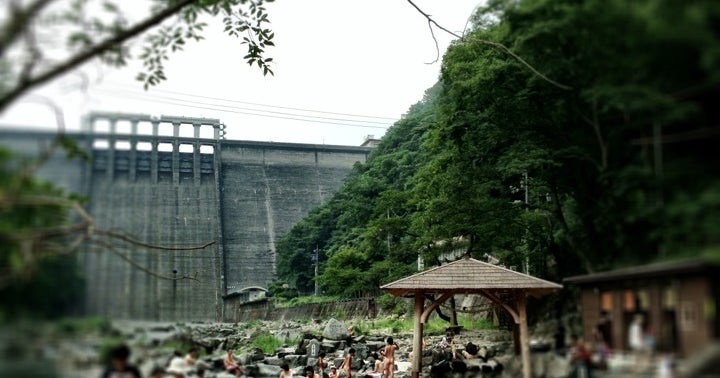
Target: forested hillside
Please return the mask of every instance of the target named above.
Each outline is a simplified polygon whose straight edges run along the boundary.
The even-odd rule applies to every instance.
[[[720,255],[720,106],[720,3],[713,1],[658,1],[586,0],[491,1],[473,17],[474,30],[450,47],[443,60],[439,82],[389,130],[366,164],[357,165],[342,189],[324,205],[314,210],[279,243],[278,281],[305,293],[314,287],[313,250],[320,250],[320,283],[323,293],[346,296],[376,292],[380,285],[416,271],[419,252],[431,266],[443,250],[463,247],[477,259],[489,254],[520,270],[529,261],[529,273],[554,280],[580,273],[683,256]]]

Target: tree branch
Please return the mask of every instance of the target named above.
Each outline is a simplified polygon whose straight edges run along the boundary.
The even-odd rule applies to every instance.
[[[463,41],[475,42],[493,47],[502,51],[509,55],[525,66],[537,76],[549,83],[563,90],[571,90],[572,87],[559,83],[549,78],[541,73],[530,64],[501,43],[499,43],[483,39],[476,38],[466,39],[462,36],[443,27],[433,20],[430,15],[421,10],[412,0],[406,0],[432,24],[449,34]]]
[[[196,272],[193,276],[185,275],[178,277],[173,277],[162,275],[147,268],[134,261],[124,254],[116,249],[113,245],[104,241],[96,239],[91,239],[89,243],[94,243],[100,246],[105,248],[129,264],[133,267],[142,271],[154,277],[167,280],[179,280],[188,279],[200,282],[197,278],[198,273]]]
[[[30,25],[33,18],[46,6],[53,0],[36,0],[24,9],[20,9],[16,8],[12,5],[8,6],[11,10],[6,26],[0,33],[0,58],[2,58],[8,49],[24,32]]]
[[[436,48],[436,57],[432,62],[428,62],[424,64],[433,64],[437,62],[440,58],[440,53],[437,39],[436,38],[433,30],[431,21],[429,19],[428,22],[428,26]]]
[[[95,234],[107,236],[125,241],[135,245],[144,247],[152,249],[167,250],[179,251],[196,250],[203,249],[216,243],[216,241],[212,241],[201,245],[185,247],[173,247],[158,245],[150,244],[131,237],[123,233],[117,232],[101,229],[96,229]]]
[[[199,0],[180,0],[156,14],[128,29],[118,32],[118,34],[103,41],[87,49],[68,59],[47,71],[34,77],[28,79],[24,85],[19,85],[5,94],[0,99],[0,114],[16,99],[29,90],[61,75],[81,64],[106,52],[132,38],[159,24],[184,8]]]
[[[594,98],[592,104],[592,110],[593,118],[591,123],[598,143],[601,155],[601,166],[603,172],[607,169],[608,161],[608,149],[601,132],[598,118],[597,109],[597,100],[598,99]]]

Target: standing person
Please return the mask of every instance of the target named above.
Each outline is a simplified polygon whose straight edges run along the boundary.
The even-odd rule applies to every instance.
[[[395,350],[399,348],[398,344],[394,341],[392,337],[388,337],[386,341],[387,345],[385,347],[381,352],[383,359],[384,366],[383,371],[383,376],[387,378],[394,378],[394,366],[395,368],[394,359],[394,354]]]
[[[105,370],[101,376],[101,378],[141,378],[142,376],[137,367],[129,364],[128,360],[131,353],[130,348],[125,345],[121,345],[114,348],[110,352],[110,366]]]
[[[354,348],[350,348],[343,362],[340,367],[341,369],[345,371],[346,375],[345,373],[346,378],[351,378],[351,369],[352,359],[355,353],[355,349]]]
[[[281,370],[279,377],[280,378],[293,378],[293,374],[287,362],[283,362],[280,366]]]
[[[630,325],[628,332],[628,343],[631,349],[635,352],[640,352],[644,349],[643,342],[643,316],[640,314],[636,314],[633,319]]]
[[[235,374],[236,377],[238,377],[242,374],[244,374],[242,367],[238,364],[234,357],[232,349],[227,349],[227,353],[224,359],[224,366],[226,371],[231,374]]]
[[[316,364],[317,369],[320,376],[322,378],[324,377],[324,370],[326,366],[326,362],[324,361],[325,353],[326,352],[320,352],[317,359]]]
[[[570,377],[575,378],[587,378],[591,377],[591,355],[586,346],[583,340],[576,335],[571,335],[570,356],[570,360],[571,372]]]

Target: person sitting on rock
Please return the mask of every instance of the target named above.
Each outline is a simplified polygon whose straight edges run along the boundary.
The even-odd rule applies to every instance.
[[[165,375],[165,369],[159,366],[155,366],[150,372],[149,377],[152,378],[163,378]]]
[[[131,352],[129,347],[125,345],[121,345],[114,348],[110,351],[110,355],[111,365],[103,373],[101,377],[104,378],[140,378],[141,374],[137,367],[129,364],[128,361]]]
[[[312,366],[306,366],[304,369],[304,374],[305,378],[319,378],[321,377],[317,374],[315,372]]]
[[[330,371],[328,374],[328,377],[331,378],[338,378],[338,372],[336,367],[335,366],[331,366]]]
[[[384,365],[382,358],[375,352],[372,354],[373,360],[374,358],[373,371],[382,374]]]
[[[327,366],[327,364],[324,359],[326,354],[324,353],[326,352],[320,352],[318,356],[318,358],[315,364],[317,368],[319,374],[321,378],[324,378],[324,370]]]
[[[450,359],[454,361],[456,358],[456,354],[455,345],[453,342],[454,334],[452,331],[448,331],[441,341],[438,345],[439,350],[440,349],[442,356],[444,360]]]
[[[293,378],[293,373],[290,369],[289,365],[287,362],[283,362],[280,366],[281,370],[279,377],[280,378]]]
[[[470,342],[464,347],[466,348],[462,351],[462,355],[464,359],[469,360],[478,358],[479,349],[476,345],[471,342]]]
[[[198,356],[198,352],[197,348],[193,347],[191,347],[186,355],[184,359],[186,364],[190,367],[194,367],[197,361]]]
[[[232,349],[227,349],[227,353],[224,359],[224,368],[228,373],[233,374],[237,377],[244,373],[242,368],[237,362],[234,357]]]

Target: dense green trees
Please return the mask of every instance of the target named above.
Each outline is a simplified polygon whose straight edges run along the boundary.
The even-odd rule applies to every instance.
[[[327,293],[348,295],[376,290],[379,285],[414,271],[414,260],[420,251],[430,262],[456,242],[480,259],[486,252],[519,269],[528,260],[530,273],[558,280],[568,275],[699,252],[717,253],[720,240],[720,157],[712,145],[718,141],[719,110],[712,105],[720,89],[720,34],[713,25],[720,24],[720,5],[713,2],[568,0],[529,1],[492,1],[475,16],[475,30],[450,48],[444,58],[440,82],[392,128],[364,165],[357,166],[343,188],[327,204],[315,210],[283,239],[278,248],[281,258],[280,275],[298,287],[312,285],[309,257],[316,244],[323,250],[321,284]],[[544,80],[497,45],[502,44],[561,87]]]
[[[48,183],[32,178],[33,169],[37,166],[38,160],[27,160],[10,153],[6,148],[0,148],[0,324],[7,319],[32,316],[53,318],[77,312],[84,293],[84,281],[76,265],[78,256],[71,253],[73,248],[72,234],[67,230],[73,227],[69,220],[70,207],[65,204],[71,200],[62,191]]]

